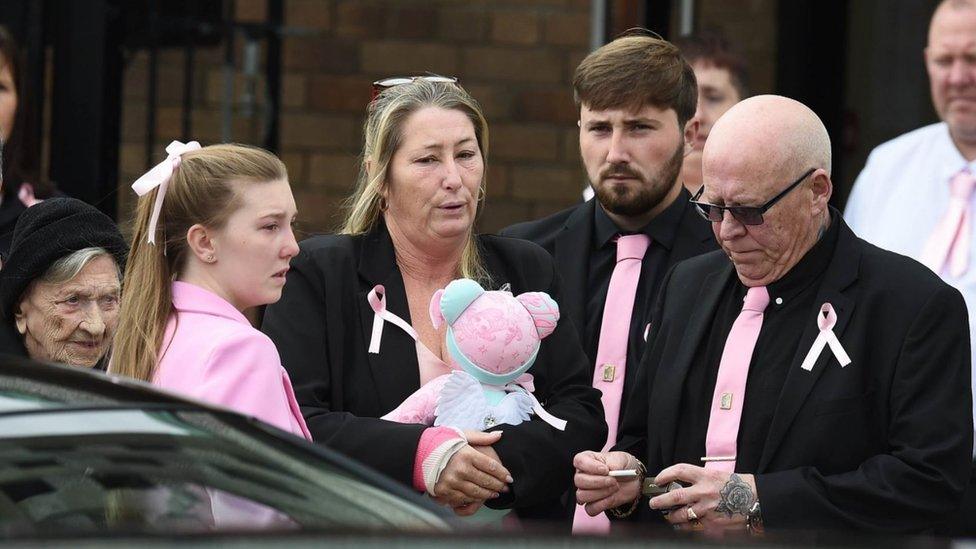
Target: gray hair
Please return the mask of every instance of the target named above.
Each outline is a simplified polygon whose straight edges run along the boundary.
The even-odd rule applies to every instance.
[[[108,256],[114,260],[114,256],[105,249],[100,247],[88,247],[74,252],[59,259],[50,265],[43,275],[37,279],[41,282],[55,284],[61,284],[67,282],[76,276],[93,260],[102,256]],[[122,277],[122,273],[117,263],[115,263],[118,277],[121,282]]]

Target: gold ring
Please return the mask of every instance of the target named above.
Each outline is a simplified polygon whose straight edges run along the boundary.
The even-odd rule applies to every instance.
[[[690,505],[687,509],[687,515],[690,522],[695,522],[699,520],[699,518],[691,506]]]

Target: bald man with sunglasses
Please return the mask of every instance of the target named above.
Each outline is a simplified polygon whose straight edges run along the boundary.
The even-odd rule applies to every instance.
[[[972,434],[969,343],[966,307],[960,293],[916,261],[874,247],[855,236],[828,202],[832,193],[830,140],[820,119],[804,105],[780,96],[758,96],[737,104],[716,123],[703,153],[704,188],[693,199],[700,214],[709,221],[723,251],[692,258],[676,266],[666,277],[617,447],[608,453],[582,452],[575,457],[577,497],[589,513],[638,517],[683,529],[729,530],[798,529],[849,529],[890,533],[925,531],[956,509],[968,478]]]

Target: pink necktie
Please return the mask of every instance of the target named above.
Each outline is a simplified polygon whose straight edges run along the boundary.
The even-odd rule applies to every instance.
[[[610,279],[601,325],[593,382],[593,386],[602,392],[601,398],[608,427],[608,438],[603,448],[604,452],[616,442],[632,313],[643,257],[650,243],[650,239],[646,234],[620,236],[617,240],[617,262]],[[609,520],[603,514],[592,517],[587,515],[583,506],[577,506],[573,528],[573,533],[608,533],[610,528]]]
[[[969,262],[971,199],[976,179],[967,170],[954,175],[950,183],[950,200],[946,213],[929,238],[923,251],[921,261],[940,276],[946,267],[953,277],[959,277],[967,271]]]
[[[713,395],[706,438],[706,469],[734,472],[737,449],[737,439],[743,406],[749,367],[763,321],[763,312],[770,301],[766,286],[748,288],[742,310],[732,325],[722,354]]]

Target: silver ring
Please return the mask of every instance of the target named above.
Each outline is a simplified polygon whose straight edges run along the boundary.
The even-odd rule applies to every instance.
[[[700,519],[699,518],[691,506],[690,505],[687,509],[687,515],[690,522],[698,521]]]

